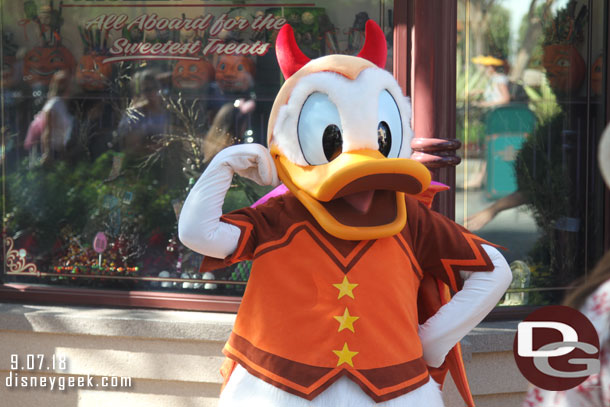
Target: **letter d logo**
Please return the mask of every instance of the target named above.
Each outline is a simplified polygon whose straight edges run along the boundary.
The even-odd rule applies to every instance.
[[[520,322],[517,329],[518,347],[518,355],[522,357],[556,357],[565,355],[571,352],[575,348],[568,346],[558,348],[554,350],[549,350],[545,351],[539,350],[534,351],[532,348],[533,344],[533,332],[535,328],[539,328],[554,329],[562,334],[562,342],[578,342],[578,333],[570,326],[561,322],[539,321]]]
[[[599,371],[599,340],[596,330],[588,319],[581,313],[573,308],[562,306],[548,306],[539,309],[530,314],[523,322],[519,323],[513,345],[514,354],[517,366],[526,379],[533,384],[545,390],[558,391],[567,390],[577,386],[587,379],[590,375]]]

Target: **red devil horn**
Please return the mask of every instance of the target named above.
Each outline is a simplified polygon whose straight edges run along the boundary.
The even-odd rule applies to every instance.
[[[310,61],[310,60],[299,48],[294,37],[294,33],[292,27],[288,24],[284,24],[278,34],[276,41],[276,54],[279,65],[285,79],[287,79],[302,67]]]
[[[357,56],[368,60],[381,68],[385,68],[387,53],[387,45],[384,33],[377,23],[370,19],[366,22],[365,33],[365,42],[360,52]]]

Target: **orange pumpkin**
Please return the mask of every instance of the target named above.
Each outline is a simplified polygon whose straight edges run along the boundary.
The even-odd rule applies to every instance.
[[[545,47],[543,57],[543,65],[546,70],[546,74],[552,89],[559,93],[566,94],[572,94],[580,88],[585,76],[586,67],[584,61],[576,47],[566,44],[553,44]]]
[[[102,55],[94,54],[84,54],[81,58],[77,67],[76,74],[76,79],[78,84],[83,90],[90,91],[100,91],[106,89],[110,84],[112,73],[112,65],[109,63],[104,64],[103,61],[106,57]]]
[[[211,63],[203,59],[196,60],[179,60],[174,67],[172,75],[172,83],[175,89],[197,89],[202,87],[208,83],[214,80],[214,69]]]
[[[594,95],[598,95],[602,94],[603,74],[603,57],[601,54],[595,61],[591,69],[591,88]]]
[[[36,47],[27,52],[24,58],[23,77],[24,81],[30,84],[39,84],[48,86],[53,75],[56,71],[64,70],[72,73],[75,65],[75,59],[69,50],[61,45],[54,47]]]
[[[252,88],[254,81],[254,77],[256,69],[254,61],[250,57],[239,55],[221,55],[218,59],[216,66],[216,80],[220,88],[227,92],[244,92]]]

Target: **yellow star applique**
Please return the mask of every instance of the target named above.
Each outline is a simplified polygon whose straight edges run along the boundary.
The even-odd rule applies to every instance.
[[[344,329],[348,329],[353,332],[355,332],[353,325],[355,321],[359,319],[359,317],[353,316],[350,315],[347,307],[346,307],[343,315],[341,316],[334,316],[334,320],[335,318],[340,324],[338,331],[339,332],[340,332]]]
[[[339,359],[337,363],[337,367],[343,364],[344,363],[346,363],[352,367],[354,367],[353,365],[352,358],[358,354],[359,352],[349,350],[347,343],[344,343],[343,348],[340,350],[333,350],[333,352]]]
[[[339,290],[338,299],[339,299],[346,295],[353,299],[354,299],[353,290],[355,288],[359,285],[357,284],[351,284],[347,278],[347,276],[344,276],[344,278],[342,282],[338,284],[333,284],[333,286]]]

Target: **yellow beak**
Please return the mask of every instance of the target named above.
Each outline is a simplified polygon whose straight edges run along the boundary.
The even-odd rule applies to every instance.
[[[398,233],[405,227],[407,219],[404,198],[404,193],[415,195],[427,189],[432,177],[426,167],[414,160],[399,158],[387,158],[377,151],[367,150],[344,152],[327,164],[315,166],[298,166],[282,155],[276,147],[272,147],[271,151],[281,180],[295,195],[327,232],[339,238],[347,240],[368,240],[391,236]],[[340,198],[366,191],[375,191],[374,205],[366,214],[351,213],[350,205],[340,205]]]

